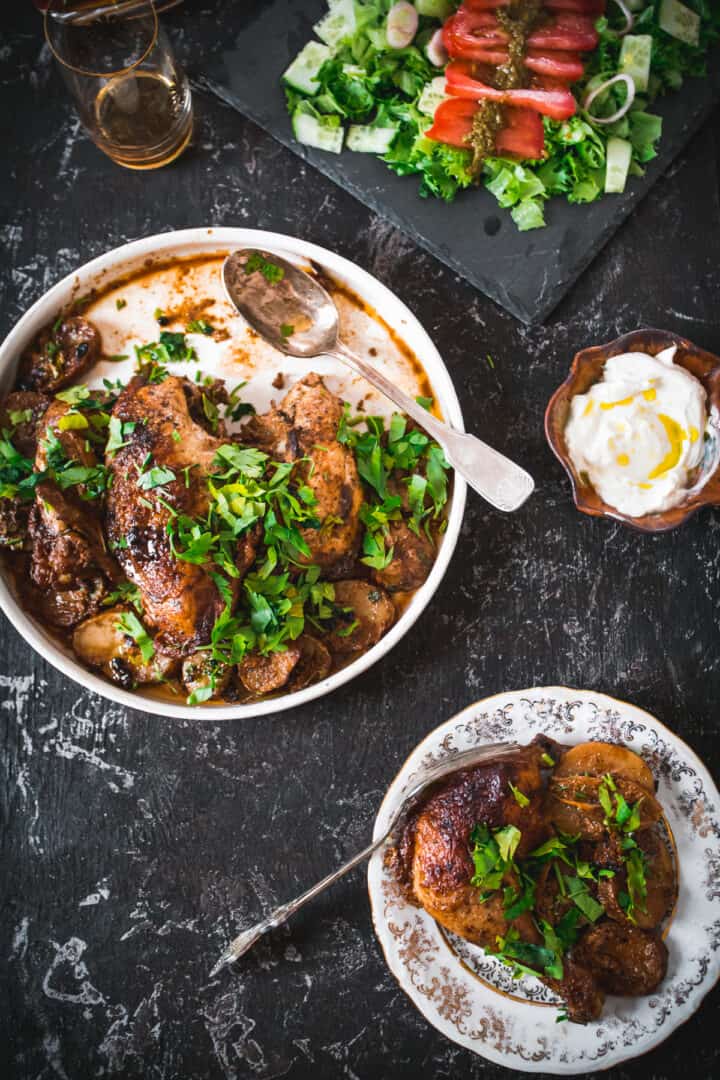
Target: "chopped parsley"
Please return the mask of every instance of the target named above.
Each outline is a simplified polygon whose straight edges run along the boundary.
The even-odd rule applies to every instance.
[[[509,787],[513,795],[515,800],[520,807],[523,808],[527,807],[530,803],[530,799],[511,782],[509,782]]]
[[[186,327],[186,333],[199,333],[208,336],[212,335],[215,328],[203,318],[191,320]]]
[[[284,338],[288,338],[294,334],[295,330],[294,325],[285,323],[283,323],[280,328],[281,336]]]
[[[140,589],[135,585],[129,582],[121,582],[109,593],[105,597],[102,602],[104,606],[112,606],[118,603],[130,603],[136,610],[138,614],[142,614],[143,609]]]
[[[244,273],[249,274],[259,271],[270,284],[276,284],[283,280],[285,276],[285,269],[265,257],[258,251],[251,253],[244,266]]]
[[[122,298],[118,298],[115,303],[116,309],[119,311],[123,309],[127,306],[127,301]]]
[[[11,424],[15,426],[31,421],[33,414],[32,409],[27,409],[23,410],[11,410],[7,413]]]
[[[142,658],[145,663],[149,662],[155,654],[155,650],[153,642],[147,631],[136,615],[132,612],[123,612],[114,626],[134,640],[140,651]]]

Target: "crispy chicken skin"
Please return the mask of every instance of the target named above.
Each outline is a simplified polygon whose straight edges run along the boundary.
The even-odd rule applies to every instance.
[[[162,652],[179,657],[188,656],[210,641],[210,632],[226,605],[205,565],[197,565],[174,558],[166,528],[170,515],[153,490],[143,491],[137,486],[138,475],[146,461],[171,469],[177,478],[163,485],[164,498],[178,513],[194,517],[205,515],[209,506],[205,477],[222,440],[213,436],[191,418],[188,403],[193,391],[186,379],[170,376],[159,383],[147,382],[142,375],[132,379],[115,404],[112,414],[124,422],[135,422],[135,428],[126,438],[126,444],[105,461],[113,476],[107,503],[107,532],[128,579],[140,588],[146,624],[156,631],[156,645]],[[254,558],[255,538],[247,535],[239,544],[236,563],[242,575]]]
[[[81,498],[81,486],[63,491],[50,479],[37,484],[35,502],[30,513],[29,534],[31,545],[30,580],[38,591],[35,601],[47,619],[55,625],[72,626],[96,612],[110,582],[120,577],[118,567],[106,549],[99,506]],[[98,464],[94,453],[86,447],[84,438],[76,431],[59,431],[58,422],[69,410],[69,405],[55,400],[49,407],[39,428],[35,466],[39,472],[47,467],[47,446],[45,435],[49,430],[59,440],[67,457],[84,466],[92,467]]]
[[[502,895],[481,904],[479,890],[471,885],[473,866],[469,848],[469,836],[474,826],[482,821],[492,828],[512,823],[523,832],[516,856],[521,859],[545,840],[549,832],[542,813],[541,747],[531,746],[520,750],[514,757],[485,763],[459,773],[426,802],[403,842],[405,861],[414,898],[445,927],[475,943],[495,949],[496,935],[506,933],[508,926],[502,911]],[[510,782],[531,800],[527,808],[520,807],[511,791]],[[521,917],[527,935],[533,929],[530,919]]]
[[[307,484],[311,487],[317,499],[316,516],[324,526],[319,529],[307,528],[301,531],[312,555],[308,561],[320,566],[326,576],[346,576],[351,570],[358,551],[361,532],[359,512],[364,497],[353,453],[336,440],[343,402],[326,388],[320,375],[311,373],[292,387],[277,407],[265,415],[253,418],[243,429],[243,435],[253,444],[268,452],[275,460],[289,461],[304,457],[310,460],[301,467]]]

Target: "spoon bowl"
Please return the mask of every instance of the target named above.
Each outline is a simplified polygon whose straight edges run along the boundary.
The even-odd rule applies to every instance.
[[[229,300],[252,327],[272,346],[287,355],[306,359],[332,352],[337,345],[339,332],[339,315],[331,296],[314,277],[276,254],[259,249],[243,249],[230,254],[224,262],[222,273],[224,287]]]

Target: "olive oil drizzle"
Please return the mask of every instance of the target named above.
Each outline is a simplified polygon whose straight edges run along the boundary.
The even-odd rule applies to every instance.
[[[497,67],[492,80],[496,89],[517,89],[526,85],[527,77],[524,61],[529,36],[543,18],[542,0],[514,0],[510,5],[497,11],[498,22],[509,38],[507,62]],[[467,138],[468,144],[473,154],[471,168],[475,178],[479,179],[485,159],[495,153],[496,137],[505,125],[506,115],[505,106],[486,100],[479,103],[479,108],[473,118],[472,129]]]

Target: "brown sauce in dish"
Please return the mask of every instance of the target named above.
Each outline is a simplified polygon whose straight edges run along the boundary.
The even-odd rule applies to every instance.
[[[120,277],[108,278],[89,292],[76,298],[65,311],[80,312],[92,319],[92,308],[111,293],[115,293],[130,285],[149,288],[157,274],[173,272],[168,288],[181,294],[193,272],[212,264],[220,266],[227,253],[223,251],[204,256],[166,260],[147,258],[141,267]],[[2,549],[0,553],[0,564],[22,608],[40,623],[44,631],[66,654],[85,666],[75,655],[72,645],[73,630],[47,624],[41,613],[38,591],[29,580],[29,558],[25,552]],[[402,339],[371,306],[367,304],[351,290],[326,275],[322,275],[324,283],[331,295],[340,297],[381,326],[412,371],[417,381],[418,394],[433,397],[430,381],[418,358]],[[230,337],[222,316],[213,310],[217,302],[216,297],[185,297],[162,313],[162,327],[182,329],[190,320],[204,318],[214,327],[213,337],[218,341]],[[186,692],[178,679],[155,685],[147,683],[138,688],[138,706],[142,707],[142,697],[178,704],[185,704]],[[208,707],[259,700],[238,683],[238,687],[230,690],[227,694],[204,703]],[[415,592],[395,592],[393,602],[399,619],[410,602]],[[349,665],[360,653],[345,657],[333,656],[332,674]],[[237,348],[238,359],[246,363],[252,358],[248,350]],[[259,336],[248,327],[247,340],[249,350]],[[261,695],[262,699],[280,697],[289,691],[281,690],[275,693]],[[124,315],[122,307],[118,311],[118,320],[122,322]],[[450,498],[452,494],[452,477],[448,477]],[[435,415],[440,415],[435,405]]]

